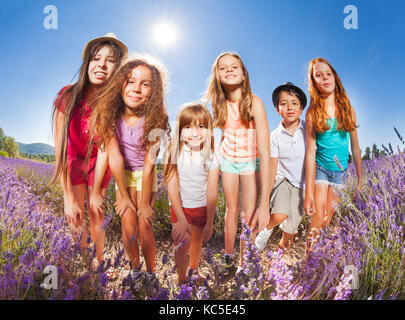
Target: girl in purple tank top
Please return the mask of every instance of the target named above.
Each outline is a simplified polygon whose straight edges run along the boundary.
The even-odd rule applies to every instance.
[[[152,225],[154,197],[157,187],[157,174],[155,168],[155,158],[151,151],[158,151],[155,140],[150,142],[148,137],[159,129],[168,130],[169,126],[164,100],[164,70],[151,63],[145,58],[138,58],[126,62],[111,81],[111,85],[107,87],[104,94],[97,102],[91,121],[96,143],[100,146],[96,169],[92,200],[91,206],[98,210],[102,208],[103,203],[98,194],[102,176],[108,163],[116,183],[116,199],[115,208],[122,220],[122,238],[131,266],[131,273],[140,268],[140,256],[137,237],[139,236],[147,270],[154,273],[155,263],[155,242]]]

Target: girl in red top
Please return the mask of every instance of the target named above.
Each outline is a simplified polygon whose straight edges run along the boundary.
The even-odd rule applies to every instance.
[[[80,236],[81,245],[83,249],[87,248],[87,230],[83,225],[84,206],[85,200],[91,192],[94,180],[94,174],[97,155],[97,146],[93,146],[87,168],[85,159],[90,145],[89,132],[89,119],[92,109],[87,103],[97,95],[98,90],[106,84],[120,64],[122,59],[128,54],[128,48],[111,33],[105,36],[94,39],[87,43],[83,51],[82,57],[83,61],[77,82],[61,89],[54,103],[53,117],[56,162],[52,183],[56,183],[60,179],[64,196],[64,209],[70,228],[75,235]],[[101,263],[104,259],[103,255],[105,234],[103,230],[104,214],[91,211],[89,207],[90,232],[92,241],[96,243],[96,253],[98,262]],[[111,178],[111,174],[108,170],[103,178],[102,187],[102,193],[105,197],[107,187]]]

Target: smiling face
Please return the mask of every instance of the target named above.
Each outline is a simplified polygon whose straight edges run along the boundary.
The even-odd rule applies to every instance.
[[[244,78],[244,74],[241,63],[237,58],[231,55],[227,54],[223,56],[218,60],[217,68],[219,77],[219,80],[222,85],[229,86],[239,85],[243,82]]]
[[[98,50],[94,55],[92,59],[90,60],[88,68],[88,74],[89,82],[94,86],[98,86],[102,85],[110,78],[113,73],[116,66],[116,61],[113,52],[109,46],[104,46]]]
[[[323,62],[316,62],[313,67],[313,71],[312,75],[316,86],[321,95],[328,95],[332,94],[335,90],[336,85],[335,82],[335,78],[333,73],[329,65]]]
[[[282,91],[279,96],[279,98],[277,110],[283,119],[285,123],[289,125],[299,121],[299,118],[302,113],[301,103],[299,99],[296,95],[291,93],[287,91]]]
[[[135,110],[142,106],[146,103],[152,92],[152,72],[147,66],[143,65],[139,65],[133,69],[128,79],[125,83],[122,90],[122,97],[126,107]]]
[[[198,121],[194,121],[190,124],[185,125],[181,130],[181,140],[185,143],[192,149],[196,149],[200,150],[202,145],[207,137],[208,131],[208,129],[206,125],[202,123],[197,120]]]

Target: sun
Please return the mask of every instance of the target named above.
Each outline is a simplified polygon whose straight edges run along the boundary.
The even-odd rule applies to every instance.
[[[159,24],[158,24],[154,27],[152,31],[153,33],[153,40],[159,45],[163,47],[168,47],[173,45],[176,41],[178,37],[177,34],[177,30],[174,24],[172,24],[167,22],[163,22]]]

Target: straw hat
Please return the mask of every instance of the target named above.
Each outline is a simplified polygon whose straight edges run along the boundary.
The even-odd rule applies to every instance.
[[[100,37],[90,40],[84,47],[82,55],[82,56],[83,61],[85,56],[86,56],[87,52],[95,43],[107,40],[109,40],[115,43],[122,50],[124,59],[128,54],[128,50],[127,46],[123,43],[116,37],[114,33],[108,33],[104,36]]]

